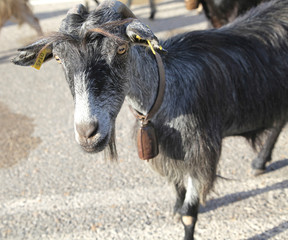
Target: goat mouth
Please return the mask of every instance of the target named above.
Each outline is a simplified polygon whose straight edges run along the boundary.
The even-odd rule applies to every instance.
[[[97,153],[103,151],[108,144],[109,140],[109,134],[104,137],[104,138],[99,141],[88,144],[89,143],[80,143],[81,148],[86,152],[91,153]]]

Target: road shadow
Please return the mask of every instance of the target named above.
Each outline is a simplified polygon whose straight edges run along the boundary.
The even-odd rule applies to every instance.
[[[155,20],[152,22],[148,19],[140,19],[146,24],[151,25],[151,29],[154,30],[154,28],[158,30],[156,32],[164,31],[168,31],[173,30],[179,28],[184,28],[190,26],[195,25],[206,22],[206,21],[203,17],[196,15],[192,16],[182,16],[170,17],[163,19]]]
[[[150,6],[148,1],[146,1],[141,4],[133,4],[133,0],[130,8],[133,10],[137,10],[146,9],[148,7],[150,11]],[[184,5],[185,4],[183,0],[168,0],[170,1],[165,1],[157,2],[156,0],[156,5],[155,5],[158,12],[158,7],[162,5],[169,5],[167,4],[178,2],[183,3],[183,7]]]
[[[144,17],[144,15],[138,13],[137,17],[145,24],[151,27],[151,28],[154,33],[166,31],[169,31],[181,28],[185,28],[189,27],[188,32],[191,26],[191,30],[196,30],[195,28],[193,29],[193,25],[196,25],[202,23],[207,23],[207,24],[206,28],[210,28],[208,26],[208,22],[204,15],[203,14],[189,15],[182,15],[171,17],[161,18],[153,20],[153,21],[149,19]]]
[[[276,236],[277,235],[287,230],[288,226],[288,221],[286,221],[274,227],[260,234],[258,234],[252,237],[247,239],[248,240],[266,240]]]
[[[273,190],[288,188],[288,180],[284,180],[284,181],[277,183],[274,184],[270,186],[265,187],[247,191],[238,192],[231,194],[226,195],[226,196],[215,199],[212,199],[208,201],[205,207],[200,206],[200,213],[204,213],[215,210],[216,209],[220,207],[227,206],[236,202],[244,200],[270,191],[275,191]]]
[[[267,166],[266,170],[264,174],[267,173],[268,173],[278,170],[287,166],[288,166],[288,159],[284,159],[282,160],[278,160],[280,161],[273,162]]]

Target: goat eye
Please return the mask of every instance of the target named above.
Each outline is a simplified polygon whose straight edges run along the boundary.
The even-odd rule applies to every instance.
[[[124,54],[126,52],[127,48],[127,46],[125,45],[120,45],[117,50],[117,53],[120,55]]]
[[[61,64],[62,63],[60,58],[58,57],[60,56],[55,55],[54,57],[57,62]]]

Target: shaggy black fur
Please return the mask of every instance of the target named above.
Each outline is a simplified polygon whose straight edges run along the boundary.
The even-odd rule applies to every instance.
[[[262,2],[266,1],[270,1],[268,0],[198,0],[198,2],[202,4],[204,12],[207,18],[210,20],[213,27],[218,28],[232,21],[238,16],[243,14],[248,10],[256,6]]]

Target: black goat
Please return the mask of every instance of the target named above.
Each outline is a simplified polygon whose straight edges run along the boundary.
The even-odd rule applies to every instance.
[[[265,132],[267,138],[252,166],[256,171],[264,171],[266,163],[271,160],[271,154],[276,140],[288,118],[288,0],[276,0],[260,5],[244,16],[239,18],[231,24],[218,29],[191,32],[178,35],[160,43],[149,28],[140,22],[127,7],[119,2],[111,0],[102,3],[94,12],[88,13],[82,5],[69,11],[58,33],[44,38],[19,50],[19,55],[12,60],[16,64],[27,66],[50,59],[54,56],[62,65],[75,102],[75,138],[85,151],[100,152],[109,144],[113,156],[115,154],[114,135],[115,121],[125,98],[135,110],[146,115],[154,102],[158,91],[158,66],[152,51],[144,47],[151,44],[161,57],[165,68],[166,82],[165,95],[161,107],[151,120],[154,125],[159,142],[160,155],[150,161],[152,166],[174,184],[177,195],[174,213],[180,213],[185,229],[185,239],[192,239],[197,218],[199,204],[204,201],[216,178],[216,170],[221,151],[221,142],[224,137],[239,135],[249,139],[254,145]],[[183,182],[188,177],[187,191]],[[160,45],[167,51],[162,51]]]
[[[213,27],[218,28],[228,23],[234,21],[237,16],[242,15],[248,10],[267,0],[195,0],[197,1],[203,5],[203,9],[206,16],[211,23]]]

